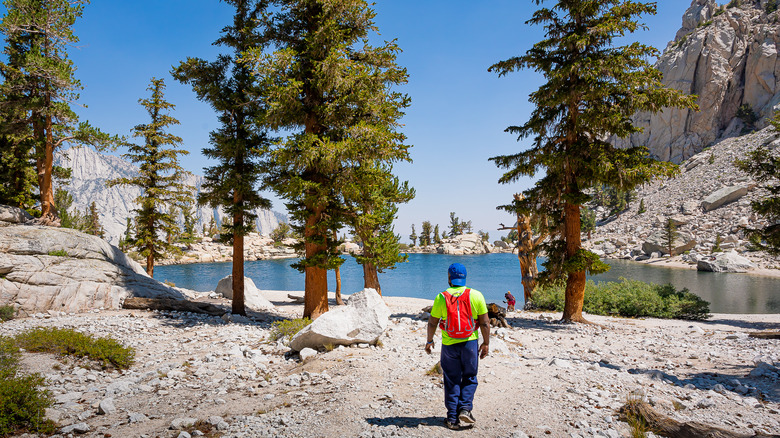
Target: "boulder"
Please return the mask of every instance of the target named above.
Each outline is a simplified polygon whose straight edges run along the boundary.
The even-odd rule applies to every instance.
[[[295,335],[290,342],[290,347],[297,352],[307,348],[317,349],[326,345],[349,345],[361,343],[374,344],[387,328],[391,312],[378,293],[373,289],[367,288],[350,296],[345,306],[341,306],[327,312],[319,317]]]
[[[33,219],[33,217],[24,210],[20,208],[4,205],[0,205],[0,226],[4,226],[16,224],[22,224]]]
[[[642,245],[642,250],[645,254],[650,255],[654,253],[669,254],[664,239],[664,235],[662,231],[656,231],[648,237]],[[692,249],[696,246],[696,242],[691,234],[686,232],[677,232],[677,236],[673,243],[673,250],[674,254],[679,254]]]
[[[497,248],[504,250],[511,249],[512,245],[506,242],[501,240],[493,241],[493,245]]]
[[[0,305],[13,305],[22,316],[52,310],[64,312],[83,312],[98,308],[117,309],[127,297],[185,299],[183,291],[166,285],[149,277],[140,265],[128,257],[120,250],[99,237],[85,234],[72,229],[37,226],[14,225],[0,228]]]
[[[691,200],[683,202],[680,209],[684,215],[694,215],[697,213],[701,212],[701,207],[699,202]]]
[[[711,211],[721,206],[738,200],[748,193],[748,187],[743,185],[735,185],[737,186],[724,187],[712,193],[703,200],[701,204],[702,208],[706,211]]]
[[[258,311],[268,310],[274,308],[274,306],[269,300],[262,296],[261,292],[256,286],[251,278],[244,277],[244,297],[245,307],[251,310]],[[232,300],[233,296],[232,283],[232,275],[228,275],[219,281],[217,286],[214,292]]]
[[[734,251],[729,251],[731,252],[720,253],[710,257],[698,260],[697,265],[697,270],[711,272],[744,272],[757,267],[750,260],[738,254]]]

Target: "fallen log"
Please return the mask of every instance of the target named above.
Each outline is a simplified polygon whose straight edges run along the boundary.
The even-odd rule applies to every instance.
[[[621,420],[628,422],[630,417],[643,419],[646,424],[648,429],[657,435],[669,438],[780,438],[780,435],[754,434],[744,434],[697,422],[681,422],[663,415],[656,411],[646,403],[641,401],[632,401],[621,407],[619,411]]]
[[[490,320],[491,326],[495,327],[499,327],[508,328],[510,327],[506,319],[506,309],[494,303],[487,304],[488,316]]]
[[[749,333],[749,337],[764,339],[780,339],[780,331],[761,331],[759,332],[753,332]]]
[[[144,310],[174,311],[185,312],[207,314],[214,316],[220,316],[226,313],[226,310],[208,303],[200,302],[196,302],[185,300],[177,300],[166,298],[150,298],[130,297],[125,299],[121,307],[125,309]]]
[[[293,294],[288,294],[288,298],[292,300],[296,303],[299,304],[304,304],[305,302],[305,297],[301,296],[291,295]]]

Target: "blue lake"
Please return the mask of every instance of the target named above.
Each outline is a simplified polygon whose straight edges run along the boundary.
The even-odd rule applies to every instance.
[[[447,267],[454,262],[464,263],[468,272],[468,285],[483,292],[488,302],[502,303],[504,292],[510,290],[516,296],[520,308],[523,294],[518,258],[513,254],[496,254],[465,256],[455,256],[431,254],[409,254],[409,262],[397,265],[396,269],[380,274],[383,295],[433,299],[437,293],[447,287]],[[618,260],[608,260],[612,268],[608,273],[593,277],[593,281],[616,281],[622,277],[660,284],[672,283],[678,289],[687,288],[711,303],[710,310],[716,313],[780,313],[780,279],[740,274],[706,273],[693,270],[668,268]],[[202,264],[156,266],[154,277],[161,281],[170,281],[181,287],[198,291],[214,290],[219,280],[231,273],[232,263],[206,263]],[[245,262],[245,274],[261,289],[299,291],[304,290],[304,275],[290,267],[294,259]],[[342,292],[348,295],[363,288],[362,267],[348,256],[341,269]],[[329,290],[335,290],[335,276],[332,270],[329,274]]]

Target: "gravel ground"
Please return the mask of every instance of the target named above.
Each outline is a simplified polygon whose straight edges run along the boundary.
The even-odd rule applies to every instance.
[[[273,320],[300,316],[303,307],[289,302],[286,291],[263,292],[277,306],[274,311],[228,322],[216,317],[172,312],[106,311],[72,315],[48,314],[1,323],[1,335],[11,335],[32,327],[65,327],[100,336],[111,336],[138,350],[135,363],[128,371],[100,371],[87,362],[41,354],[24,354],[24,369],[44,374],[56,402],[47,414],[61,425],[59,436],[120,437],[180,437],[197,436],[252,437],[352,436],[361,437],[445,437],[463,435],[494,437],[628,437],[628,425],[619,421],[615,411],[631,397],[642,397],[663,413],[682,421],[698,421],[741,432],[780,433],[780,349],[776,341],[747,337],[750,331],[780,328],[780,315],[715,315],[706,322],[588,317],[600,326],[558,324],[559,314],[518,312],[508,316],[512,328],[492,330],[491,355],[481,361],[474,413],[478,424],[470,431],[451,431],[443,427],[443,391],[440,376],[427,373],[438,362],[438,350],[431,356],[423,351],[427,314],[420,312],[431,300],[386,297],[393,314],[379,346],[338,347],[302,361],[280,342],[268,341]]]

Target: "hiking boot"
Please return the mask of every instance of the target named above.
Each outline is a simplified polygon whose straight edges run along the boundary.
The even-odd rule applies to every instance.
[[[447,419],[445,421],[445,427],[446,427],[451,430],[458,430],[460,429],[460,425],[458,421],[452,422],[451,420]]]
[[[459,412],[459,421],[470,425],[475,423],[476,421],[474,417],[471,412],[472,411],[466,410],[464,409]]]

